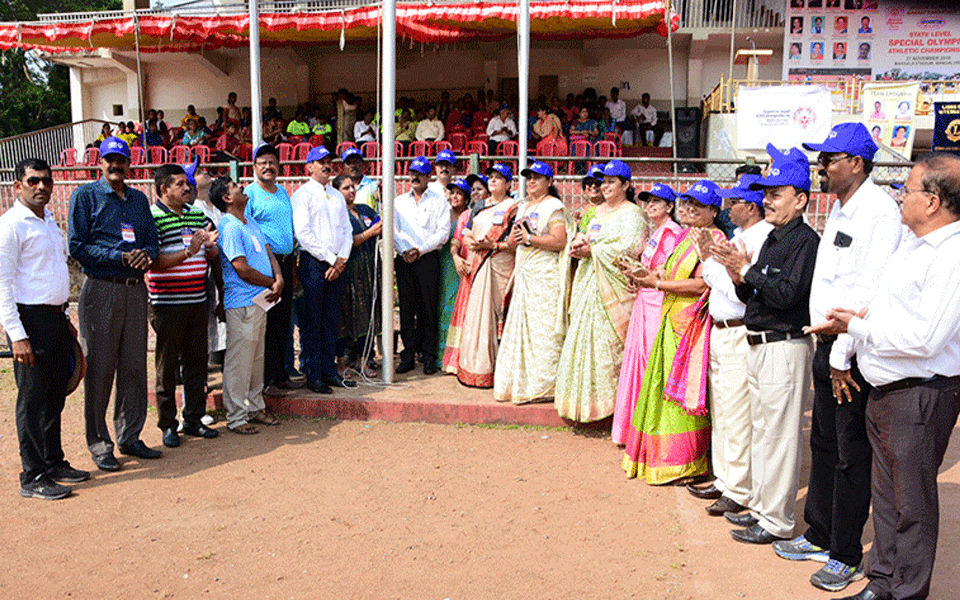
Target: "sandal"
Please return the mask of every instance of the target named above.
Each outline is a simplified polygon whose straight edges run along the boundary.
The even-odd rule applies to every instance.
[[[243,435],[248,435],[260,433],[256,427],[249,423],[245,423],[236,427],[228,427],[229,430],[235,433]]]
[[[254,413],[249,416],[249,420],[252,422],[270,426],[275,426],[280,424],[280,421],[274,416],[262,410]]]

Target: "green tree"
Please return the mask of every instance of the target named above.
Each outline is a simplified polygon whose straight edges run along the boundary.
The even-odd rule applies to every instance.
[[[69,122],[71,116],[68,71],[68,67],[53,64],[26,53],[22,49],[5,52],[0,69],[0,138]],[[122,9],[121,0],[2,0],[0,4],[0,21],[33,21],[37,19],[37,14],[113,10]]]

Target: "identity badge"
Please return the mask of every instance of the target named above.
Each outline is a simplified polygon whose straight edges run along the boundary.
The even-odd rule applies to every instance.
[[[189,247],[192,241],[193,234],[193,230],[189,228],[185,227],[182,230],[182,242],[184,247],[187,248]]]
[[[121,223],[121,234],[123,242],[135,243],[136,241],[134,229],[132,224],[128,223]]]
[[[494,212],[493,224],[502,226],[506,210],[499,210]]]
[[[599,239],[601,228],[601,224],[595,222],[590,224],[588,232],[589,232],[588,238],[591,243],[597,242]]]
[[[263,251],[259,241],[256,236],[255,236],[251,234],[251,238],[256,252],[259,253]]]
[[[539,231],[539,226],[538,222],[539,218],[539,214],[536,212],[529,214],[528,219],[532,229],[535,232]]]

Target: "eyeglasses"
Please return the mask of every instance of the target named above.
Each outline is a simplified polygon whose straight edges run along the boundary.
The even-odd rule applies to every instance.
[[[48,187],[53,186],[54,182],[52,176],[42,177],[33,176],[26,178],[25,183],[30,187],[35,187],[41,183]]]
[[[918,189],[911,189],[904,185],[894,193],[897,200],[901,200],[910,194],[915,193],[922,193],[929,194],[933,195],[935,193],[929,191],[922,188]]]
[[[835,163],[840,161],[854,158],[855,157],[847,154],[840,156],[829,156],[824,154],[820,154],[817,158],[818,164],[826,168]]]

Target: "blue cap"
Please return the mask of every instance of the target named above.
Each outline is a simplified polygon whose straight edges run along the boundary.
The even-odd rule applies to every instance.
[[[904,187],[906,185],[903,183],[891,183],[890,186],[893,189],[898,191]]]
[[[535,161],[528,167],[522,170],[520,174],[524,177],[528,177],[532,174],[538,174],[550,178],[554,178],[554,173],[551,167],[547,163],[540,161]]]
[[[722,198],[717,194],[718,186],[713,182],[706,179],[702,179],[689,188],[685,193],[680,194],[680,198],[686,198],[691,199],[703,205],[722,206]]]
[[[435,158],[435,163],[446,162],[452,164],[456,164],[457,160],[456,156],[453,151],[448,149],[444,149],[439,152]]]
[[[187,178],[188,183],[193,187],[197,187],[197,184],[194,175],[199,166],[200,160],[199,154],[197,155],[193,163],[189,164],[183,165],[183,168]]]
[[[409,170],[415,171],[422,174],[430,174],[432,171],[432,167],[430,161],[422,155],[417,157],[410,163]]]
[[[472,187],[478,181],[482,183],[484,187],[489,191],[488,177],[484,175],[478,174],[471,174],[466,177],[466,183]]]
[[[129,159],[130,157],[130,152],[128,144],[123,140],[117,137],[112,136],[104,139],[100,145],[100,150],[101,158],[111,154],[118,154]]]
[[[603,176],[612,176],[624,178],[628,180],[632,179],[632,172],[629,166],[624,162],[618,159],[614,159],[607,163],[603,171]]]
[[[763,178],[759,175],[745,174],[740,177],[738,182],[734,187],[727,189],[719,189],[717,192],[720,197],[725,198],[734,198],[743,200],[747,202],[751,202],[759,206],[763,206],[764,194],[759,191],[755,191],[750,189],[751,184],[755,183]]]
[[[512,171],[509,166],[498,162],[487,168],[485,174],[489,176],[492,172],[496,172],[505,178],[509,182],[511,182],[513,178]]]
[[[642,191],[638,193],[638,198],[642,201],[646,201],[651,197],[655,197],[671,203],[675,203],[678,195],[670,186],[660,183],[655,183],[649,191]]]
[[[355,156],[360,157],[363,161],[363,156],[361,152],[356,148],[347,148],[341,155],[341,161],[345,162],[351,157]]]
[[[589,168],[584,176],[584,179],[593,179],[602,180],[604,173],[604,164],[594,164]]]
[[[253,154],[254,160],[263,154],[273,154],[279,161],[279,152],[273,145],[266,142],[262,142],[258,144]]]
[[[833,127],[826,140],[820,144],[803,144],[804,148],[812,151],[832,153],[844,153],[854,156],[860,156],[865,160],[872,161],[878,149],[877,145],[864,124],[859,122],[853,123],[840,123]]]
[[[779,160],[806,160],[806,155],[799,149],[794,147],[787,150],[787,152],[783,152],[776,148],[775,144],[768,143],[766,148],[770,157],[772,162],[775,162]]]
[[[508,103],[504,102],[505,103],[501,103],[498,110],[508,110],[510,109],[510,105]]]
[[[467,196],[469,198],[472,192],[471,187],[464,179],[457,179],[446,186],[448,190],[459,189],[464,192]]]
[[[325,147],[321,145],[310,149],[306,158],[306,162],[308,163],[322,160],[330,156],[329,150]]]
[[[749,185],[751,190],[762,190],[770,187],[793,186],[805,191],[809,192],[811,185],[809,162],[806,157],[796,158],[791,152],[774,159],[768,176],[760,179]]]

